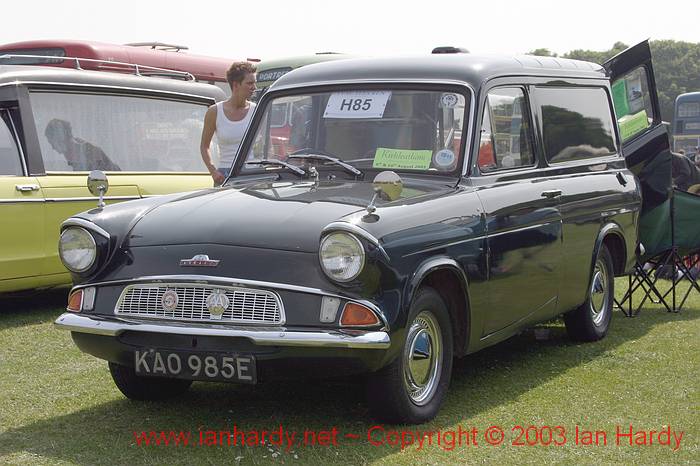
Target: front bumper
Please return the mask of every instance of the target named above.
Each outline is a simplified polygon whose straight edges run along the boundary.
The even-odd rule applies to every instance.
[[[272,346],[348,348],[353,349],[389,349],[391,341],[388,333],[384,331],[340,330],[291,330],[285,327],[249,327],[228,325],[194,324],[179,322],[150,322],[83,315],[71,313],[64,313],[55,321],[55,325],[72,332],[117,337],[126,332],[139,332],[155,334],[171,334],[204,337],[229,337],[246,340],[255,345],[268,347]]]

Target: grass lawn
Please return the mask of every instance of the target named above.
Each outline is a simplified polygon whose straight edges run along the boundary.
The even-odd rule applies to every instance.
[[[68,333],[54,328],[52,322],[62,311],[66,291],[46,293],[26,299],[0,300],[0,464],[280,464],[354,464],[361,463],[408,464],[548,463],[565,464],[617,463],[622,464],[679,464],[700,462],[700,419],[698,390],[700,383],[700,297],[695,293],[680,314],[666,313],[659,305],[647,304],[637,318],[626,318],[616,310],[609,335],[601,342],[577,345],[567,339],[562,323],[556,322],[538,327],[537,336],[531,331],[456,362],[448,398],[435,421],[421,426],[376,426],[368,417],[361,383],[347,380],[298,381],[247,387],[234,385],[195,383],[187,395],[167,402],[133,402],[124,398],[111,381],[105,362],[77,351]],[[252,433],[283,428],[290,434],[296,431],[295,444],[290,449],[267,442],[265,446],[137,445],[134,431],[191,431],[192,443],[199,443],[199,431],[231,431],[235,427],[253,441]],[[388,445],[372,445],[366,438],[370,430],[372,443],[395,441],[392,431],[435,431],[432,445]],[[616,444],[616,427],[628,433],[630,426],[636,431],[656,431],[652,445],[630,445],[626,437]],[[315,431],[317,441],[330,442],[335,427],[337,445],[304,446],[298,443],[305,431]],[[498,447],[487,444],[484,434],[491,425],[504,429],[504,443]],[[682,437],[677,451],[672,433],[670,446],[657,444],[659,431],[669,429]],[[549,425],[553,436],[550,445],[527,446],[527,438],[515,426],[540,428],[541,438],[530,429],[531,443],[549,443]],[[466,444],[472,433],[462,435],[462,445],[449,442],[457,430],[474,431],[478,445]]]

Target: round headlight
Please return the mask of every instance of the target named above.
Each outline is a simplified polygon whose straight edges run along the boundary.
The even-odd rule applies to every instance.
[[[365,252],[363,247],[359,240],[354,236],[348,233],[340,232],[336,232],[325,236],[321,242],[319,254],[320,258],[320,262],[323,270],[331,279],[341,282],[346,282],[354,279],[361,273],[365,260]]]
[[[94,264],[96,257],[96,244],[92,235],[85,229],[78,227],[67,227],[61,234],[59,241],[59,255],[62,262],[70,271],[78,273],[86,271]]]

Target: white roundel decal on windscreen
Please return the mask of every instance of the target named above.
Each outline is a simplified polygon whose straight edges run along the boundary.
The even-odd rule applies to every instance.
[[[452,93],[444,93],[441,97],[440,103],[442,108],[452,108],[456,107],[459,101],[459,99],[457,95]]]
[[[453,168],[455,163],[456,159],[454,152],[448,149],[442,149],[435,154],[433,158],[434,162],[438,169],[447,170]]]

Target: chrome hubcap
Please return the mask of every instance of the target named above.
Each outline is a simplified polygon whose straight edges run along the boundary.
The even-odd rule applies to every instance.
[[[442,349],[442,338],[439,325],[433,314],[428,311],[422,311],[414,320],[409,328],[403,354],[404,362],[404,382],[410,398],[416,405],[422,405],[429,402],[436,390],[441,371]]]
[[[595,325],[599,325],[603,321],[607,307],[609,298],[608,279],[606,269],[600,261],[596,261],[595,269],[594,269],[590,292],[590,304],[593,321]]]

